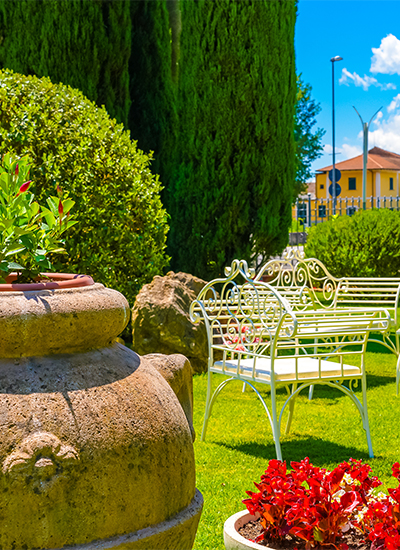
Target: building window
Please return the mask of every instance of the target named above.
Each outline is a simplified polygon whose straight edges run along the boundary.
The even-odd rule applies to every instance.
[[[325,204],[321,204],[319,205],[318,206],[318,217],[321,218],[326,218],[326,208]]]
[[[394,189],[393,177],[390,177],[389,180],[389,189],[392,190]]]
[[[307,221],[307,205],[304,203],[300,203],[298,204],[297,213],[297,219],[303,221],[303,223],[306,223]]]
[[[320,189],[324,189],[324,184],[320,184]]]
[[[356,178],[354,177],[349,177],[348,180],[348,189],[351,190],[356,190]]]

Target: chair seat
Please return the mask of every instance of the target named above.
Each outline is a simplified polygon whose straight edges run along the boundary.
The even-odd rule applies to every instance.
[[[296,379],[295,360],[291,358],[284,357],[275,359],[274,368],[276,381],[285,381],[313,379],[318,380],[318,378],[331,379],[339,379],[343,377],[357,377],[361,376],[361,368],[351,365],[343,364],[343,374],[339,363],[321,359],[321,364],[317,359],[300,356],[297,361],[297,377]],[[253,380],[270,381],[271,377],[271,362],[270,358],[255,358],[256,365],[255,378],[252,372],[254,363],[254,359],[242,359],[240,362],[239,373],[240,377],[251,379]],[[211,369],[214,372],[235,375],[237,372],[238,360],[216,361]],[[319,363],[320,364],[321,376],[319,373]]]

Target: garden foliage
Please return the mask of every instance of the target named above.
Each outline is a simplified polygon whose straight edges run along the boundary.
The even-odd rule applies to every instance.
[[[171,230],[168,238],[169,252],[173,258],[173,267],[207,279],[220,275],[234,258],[255,259],[283,249],[288,239],[295,172],[294,133],[294,108],[296,93],[295,61],[293,40],[296,11],[295,1],[249,0],[245,2],[218,0],[181,3],[182,17],[177,104],[179,124],[175,171],[167,182],[166,205],[171,218]]]
[[[340,216],[312,227],[309,231],[305,251],[306,257],[315,257],[324,263],[330,273],[337,277],[350,276],[383,277],[400,276],[400,268],[400,212],[383,209],[360,211],[352,216]]]
[[[296,89],[294,45],[296,0],[201,0],[197,1],[161,0],[93,0],[83,2],[79,0],[0,0],[0,66],[28,75],[44,76],[79,89],[99,106],[104,105],[109,114],[128,128],[142,150],[155,152],[151,170],[159,175],[165,188],[162,197],[170,218],[169,253],[173,255],[172,268],[187,271],[208,279],[222,273],[235,257],[261,261],[284,248],[287,242],[291,215],[290,206],[298,188],[295,179],[296,166],[294,137]],[[309,95],[305,92],[303,111],[310,107]],[[297,123],[301,125],[306,119],[297,116]],[[296,150],[302,156],[304,144]]]
[[[162,270],[166,262],[164,251],[167,228],[166,215],[159,198],[160,182],[148,169],[151,158],[140,151],[122,126],[111,119],[103,108],[98,108],[79,92],[68,87],[53,84],[46,78],[27,77],[7,71],[0,71],[0,155],[10,151],[13,157],[21,157],[28,154],[32,161],[30,177],[35,184],[35,194],[40,203],[59,185],[75,203],[74,212],[79,223],[69,231],[65,247],[68,255],[55,258],[52,265],[59,270],[87,273],[96,280],[123,292],[131,303],[140,288]]]
[[[152,165],[152,171],[160,175],[162,183],[166,181],[169,164],[172,159],[172,153],[176,138],[177,118],[175,99],[175,92],[172,79],[171,64],[171,39],[169,29],[169,16],[165,0],[145,0],[130,3],[132,26],[132,54],[129,61],[130,87],[131,108],[129,114],[128,125],[140,148],[145,151],[154,151],[154,158]]]
[[[343,462],[331,471],[314,467],[307,457],[300,462],[291,462],[292,472],[287,472],[286,463],[278,460],[271,460],[259,483],[255,483],[258,492],[246,491],[250,498],[243,501],[251,514],[260,513],[262,528],[262,533],[256,538],[256,542],[284,540],[288,534],[295,536],[294,547],[299,540],[306,542],[306,549],[317,548],[331,548],[345,550],[349,547],[344,540],[345,534],[349,532],[362,533],[365,542],[369,541],[371,550],[400,550],[400,467],[398,462],[392,466],[392,474],[398,483],[397,489],[389,489],[389,497],[377,489],[382,483],[377,477],[370,476],[371,470],[369,465],[353,459]]]
[[[130,5],[141,3],[122,0],[116,2],[100,0],[83,1],[77,0],[42,0],[38,1],[26,0],[0,0],[0,26],[2,38],[0,45],[0,67],[7,68],[26,75],[49,76],[53,82],[61,82],[79,89],[99,106],[105,105],[108,113],[120,122],[127,123],[130,104],[128,63],[131,51],[131,28]]]

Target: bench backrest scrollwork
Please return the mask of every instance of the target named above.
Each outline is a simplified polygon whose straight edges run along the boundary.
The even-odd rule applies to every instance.
[[[255,354],[270,353],[273,349],[275,341],[280,337],[291,337],[295,334],[297,322],[290,305],[285,298],[281,296],[275,288],[261,281],[255,281],[245,261],[234,260],[230,268],[226,269],[227,278],[216,279],[205,285],[195,301],[191,304],[190,315],[192,322],[197,322],[203,317],[209,339],[209,357],[212,362],[214,350],[220,349],[244,352]]]

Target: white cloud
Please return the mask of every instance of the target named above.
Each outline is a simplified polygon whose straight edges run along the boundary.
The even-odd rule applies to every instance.
[[[339,80],[339,84],[343,84],[349,86],[349,82],[353,84],[358,87],[362,87],[366,92],[371,85],[381,88],[383,90],[392,89],[396,89],[395,85],[391,83],[385,84],[379,83],[376,78],[365,75],[363,77],[359,76],[356,72],[350,73],[346,68],[342,68],[342,75]]]
[[[369,148],[377,146],[392,152],[400,154],[400,114],[394,114],[384,121],[380,121],[377,123],[378,129],[369,132]]]
[[[400,105],[400,94],[398,94],[398,95],[394,97],[392,101],[387,108],[387,111],[390,113],[396,110]]]
[[[349,81],[355,84],[355,86],[361,87],[365,90],[368,90],[368,86],[375,85],[379,82],[375,78],[364,75],[364,78],[360,77],[357,73],[350,73],[346,68],[342,68],[342,76],[339,81],[340,84],[344,84],[348,86],[349,85]]]
[[[396,85],[392,83],[388,83],[386,84],[378,84],[378,86],[380,86],[382,90],[388,90],[392,89],[394,90],[396,89]]]
[[[370,70],[372,73],[395,74],[400,74],[400,41],[394,35],[390,34],[383,38],[379,48],[372,48],[373,55],[371,59],[371,66]]]
[[[336,162],[340,162],[359,155],[362,153],[362,148],[357,145],[353,145],[345,143],[340,147],[336,146],[336,155],[338,155],[336,158]],[[325,144],[323,147],[324,153],[327,155],[332,156],[333,148],[331,144]]]
[[[339,150],[341,154],[340,161],[349,159],[358,156],[363,153],[362,152],[362,148],[356,145],[352,145],[344,143],[340,149]]]

